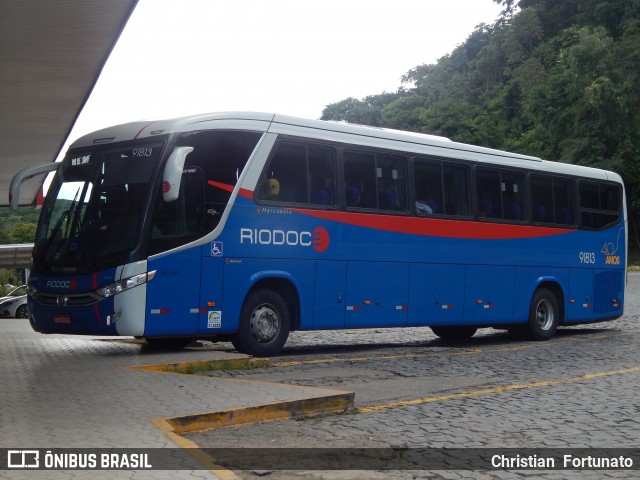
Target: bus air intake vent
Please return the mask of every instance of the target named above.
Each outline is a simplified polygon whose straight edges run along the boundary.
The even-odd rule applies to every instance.
[[[34,301],[42,305],[49,306],[67,306],[71,307],[76,306],[82,306],[91,305],[97,302],[103,298],[94,293],[61,295],[53,294],[49,294],[38,292],[32,297]]]

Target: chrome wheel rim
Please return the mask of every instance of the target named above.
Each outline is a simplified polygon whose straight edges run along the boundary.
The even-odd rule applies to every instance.
[[[257,307],[253,312],[250,319],[250,330],[253,337],[260,343],[267,343],[273,340],[277,335],[280,329],[280,321],[276,309],[270,305],[265,304]]]
[[[554,317],[554,311],[553,306],[550,300],[545,298],[539,301],[536,307],[535,313],[538,326],[542,330],[549,330],[553,326],[555,318]]]

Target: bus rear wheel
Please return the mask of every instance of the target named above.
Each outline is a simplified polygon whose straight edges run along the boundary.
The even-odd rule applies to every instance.
[[[233,345],[239,352],[257,356],[268,356],[277,354],[285,344],[290,330],[290,319],[288,306],[282,297],[277,293],[268,289],[257,289],[250,292],[245,300],[241,311],[239,327],[237,332],[232,340]]]
[[[434,334],[439,337],[446,340],[466,340],[472,337],[477,331],[477,327],[469,326],[441,326],[437,327],[431,327]]]
[[[541,288],[537,290],[532,299],[527,323],[522,325],[516,325],[512,328],[517,337],[523,337],[531,340],[542,341],[550,339],[555,335],[560,321],[560,313],[557,299],[554,293],[546,288]]]

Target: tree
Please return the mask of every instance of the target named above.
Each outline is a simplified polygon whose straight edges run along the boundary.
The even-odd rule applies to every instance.
[[[18,223],[14,225],[11,235],[11,239],[12,243],[33,243],[35,239],[36,230],[37,226],[33,224]]]

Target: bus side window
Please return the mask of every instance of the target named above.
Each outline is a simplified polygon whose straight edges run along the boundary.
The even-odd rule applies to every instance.
[[[335,153],[332,148],[300,143],[281,142],[278,146],[262,176],[257,194],[258,199],[274,202],[305,204],[311,204],[319,206],[334,206],[336,202],[335,181]]]
[[[376,167],[378,202],[378,208],[383,210],[406,211],[406,160],[403,156],[394,155],[378,154],[376,157]]]
[[[447,215],[468,217],[470,213],[469,198],[469,168],[465,165],[443,163],[443,173],[444,213]]]
[[[499,219],[503,218],[501,200],[501,190],[500,173],[498,169],[476,168],[477,214],[478,218],[489,219]]]
[[[444,204],[442,190],[442,166],[441,162],[425,160],[416,160],[414,168],[414,180],[416,213],[421,214],[433,215],[444,213]]]
[[[308,198],[306,155],[306,148],[303,144],[281,143],[272,158],[260,184],[260,198],[265,200],[290,203],[306,203]]]
[[[553,223],[554,218],[553,209],[553,186],[552,177],[548,175],[541,175],[533,174],[530,176],[531,202],[531,217],[534,223]]]
[[[523,173],[507,170],[501,170],[501,181],[502,203],[504,219],[517,222],[524,221],[526,216],[525,203],[525,182]]]
[[[619,192],[619,187],[616,185],[597,182],[581,181],[579,183],[580,209],[582,226],[589,229],[602,229],[617,222],[620,218],[621,204]]]
[[[575,209],[575,180],[553,177],[553,194],[555,214],[555,223],[563,225],[574,225],[576,220]]]
[[[376,180],[375,157],[373,154],[366,152],[357,152],[349,151],[344,153],[345,200],[348,207],[363,208],[375,208],[377,204],[376,191]]]
[[[335,152],[332,148],[328,148],[316,146],[308,146],[308,153],[309,195],[309,203],[320,206],[336,206],[335,157]]]

